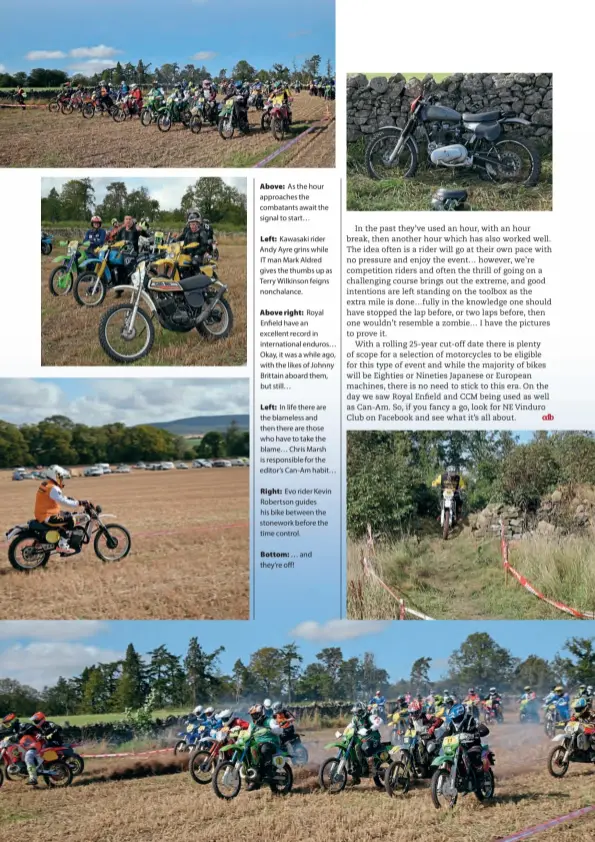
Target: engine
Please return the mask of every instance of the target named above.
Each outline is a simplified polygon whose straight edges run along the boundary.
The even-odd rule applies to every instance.
[[[468,155],[467,148],[461,144],[451,144],[444,146],[435,146],[430,152],[430,158],[433,164],[440,166],[453,167],[468,165],[472,162]]]
[[[183,331],[190,330],[194,325],[198,316],[200,311],[189,307],[184,296],[167,293],[158,293],[154,298],[160,322],[169,329]]]
[[[80,527],[76,526],[71,532],[69,538],[69,544],[71,548],[76,550],[80,549],[83,543],[85,535],[85,531]]]

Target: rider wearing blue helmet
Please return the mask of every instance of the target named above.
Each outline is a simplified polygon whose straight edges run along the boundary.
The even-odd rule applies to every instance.
[[[485,724],[478,722],[465,705],[457,702],[450,710],[447,715],[447,721],[443,736],[450,736],[458,734],[464,734],[472,736],[473,740],[465,746],[467,752],[474,768],[477,772],[481,769],[482,763],[481,755],[482,749],[482,739],[489,734],[489,730]]]

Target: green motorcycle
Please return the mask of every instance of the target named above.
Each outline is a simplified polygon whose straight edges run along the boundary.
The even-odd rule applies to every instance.
[[[243,781],[258,785],[266,783],[274,794],[285,795],[291,791],[293,784],[293,773],[287,753],[279,747],[261,776],[258,770],[259,761],[258,756],[259,738],[261,729],[257,728],[253,730],[241,732],[235,742],[221,747],[219,754],[220,760],[213,773],[212,786],[217,797],[226,800],[233,800],[240,792]]]
[[[459,795],[473,792],[479,801],[493,798],[495,787],[494,775],[491,768],[496,758],[487,745],[482,745],[482,768],[480,772],[473,768],[467,749],[476,740],[473,735],[463,733],[444,737],[440,755],[431,764],[436,768],[431,781],[431,796],[434,806],[439,810],[442,806],[442,801],[451,809],[455,806]],[[478,732],[482,736],[482,724]]]
[[[430,776],[432,760],[439,748],[439,744],[436,738],[428,737],[427,727],[419,730],[408,729],[405,733],[401,744],[393,747],[390,751],[391,764],[385,773],[384,784],[385,790],[390,797],[394,794],[405,794],[409,791],[412,779],[426,778]]]
[[[180,122],[188,129],[192,120],[192,116],[188,101],[179,102],[174,99],[168,99],[157,119],[157,125],[160,131],[164,132],[168,132],[174,123]]]
[[[163,97],[148,97],[146,104],[141,110],[140,117],[140,121],[143,126],[146,127],[150,126],[153,122],[157,122],[161,114],[165,113],[165,102]]]
[[[53,258],[53,262],[60,264],[51,271],[48,281],[49,290],[52,295],[57,296],[65,295],[71,292],[74,282],[78,276],[82,264],[86,259],[86,255],[82,250],[86,248],[90,245],[88,242],[80,243],[75,240],[68,242],[64,241],[60,242],[60,246],[67,246],[67,254]]]
[[[327,758],[320,767],[318,776],[320,787],[331,794],[337,794],[345,788],[349,776],[356,779],[372,776],[377,789],[384,789],[384,777],[386,770],[390,764],[390,743],[379,741],[373,755],[367,757],[363,754],[362,743],[364,736],[369,734],[368,730],[360,727],[353,720],[343,732],[339,731],[335,733],[336,741],[326,745],[325,749],[338,748],[338,753],[333,757]]]

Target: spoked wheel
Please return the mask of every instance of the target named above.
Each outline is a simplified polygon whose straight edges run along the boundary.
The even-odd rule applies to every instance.
[[[292,758],[295,764],[296,765],[303,766],[307,764],[309,757],[308,752],[305,746],[301,743],[296,746],[292,746]]]
[[[74,109],[73,103],[69,102],[67,103],[63,103],[61,107],[61,110],[63,114],[72,114],[72,113]]]
[[[93,273],[84,273],[77,278],[73,288],[73,296],[75,300],[80,306],[89,307],[94,307],[99,305],[104,301],[106,294],[106,287],[102,280]]]
[[[105,312],[100,322],[99,329],[99,338],[101,346],[107,355],[116,362],[125,363],[131,363],[148,355],[153,345],[155,337],[155,330],[151,318],[142,308],[138,308],[135,321],[131,323],[133,308],[133,304],[124,303],[116,305]]]
[[[198,332],[208,341],[214,341],[226,338],[230,333],[233,328],[233,314],[230,306],[226,299],[222,298],[217,302],[209,316],[206,320],[197,326]]]
[[[189,125],[191,132],[195,134],[199,134],[202,128],[202,121],[199,115],[194,115],[191,119]]]
[[[496,143],[489,149],[488,156],[499,159],[497,165],[487,164],[486,171],[489,180],[500,183],[512,183],[528,187],[533,186],[538,182],[541,170],[541,160],[539,152],[532,142],[524,139],[510,136],[505,136],[502,140]]]
[[[231,116],[223,117],[219,120],[218,129],[220,135],[224,140],[231,139],[234,134],[235,128],[233,124],[233,117]]]
[[[121,108],[115,108],[110,112],[113,119],[116,123],[120,123],[126,120],[127,115],[125,110]]]
[[[328,758],[320,768],[318,777],[321,788],[331,794],[337,794],[344,790],[347,783],[348,777],[347,765],[344,759],[334,758]]]
[[[84,760],[80,755],[75,754],[68,758],[67,757],[66,763],[71,770],[74,777],[80,776],[83,772],[85,767]]]
[[[44,550],[39,544],[39,540],[31,536],[23,536],[22,535],[14,538],[9,547],[8,552],[9,562],[13,568],[20,571],[27,572],[43,567],[47,564],[51,554],[49,550]]]
[[[567,772],[569,768],[569,762],[564,762],[564,758],[567,750],[562,746],[557,746],[548,754],[547,766],[549,774],[554,777],[559,778],[563,777]]]
[[[385,789],[385,775],[388,771],[389,765],[388,763],[381,763],[376,769],[373,779],[375,785],[377,789],[381,790]]]
[[[491,769],[484,770],[481,776],[475,791],[476,798],[480,801],[482,801],[493,798],[495,789],[495,782],[493,773]]]
[[[188,744],[185,740],[180,740],[175,744],[174,749],[174,755],[177,755],[187,753],[191,750]]]
[[[283,140],[285,132],[284,131],[284,121],[276,117],[272,122],[271,126],[271,130],[275,139],[280,141]]]
[[[99,530],[96,534],[94,542],[94,549],[97,555],[102,561],[107,562],[119,561],[126,557],[129,553],[131,548],[131,536],[127,529],[120,525],[116,524],[105,524],[104,528]]]
[[[391,159],[400,140],[401,132],[379,133],[373,137],[365,149],[365,162],[369,176],[376,180],[381,180],[414,177],[418,164],[416,147],[410,138],[406,139],[398,153]]]
[[[283,767],[276,769],[274,776],[268,782],[272,793],[274,794],[283,796],[289,794],[293,785],[293,773],[290,765],[287,762]]]
[[[72,273],[67,270],[65,266],[57,266],[50,274],[48,282],[50,293],[55,296],[67,295],[72,289],[73,283]]]
[[[431,797],[434,805],[438,810],[443,806],[452,809],[456,804],[458,796],[457,790],[452,788],[450,778],[450,772],[445,769],[438,769],[432,777],[431,784]]]
[[[46,256],[50,254],[52,250],[52,244],[50,243],[42,243],[41,246],[41,251],[44,256]]]
[[[401,761],[395,761],[387,768],[384,778],[384,782],[385,790],[389,796],[405,794],[409,791],[411,783],[411,778],[406,765]]]
[[[192,778],[195,782],[202,785],[210,783],[213,778],[213,773],[215,765],[215,760],[208,751],[195,751],[192,755],[189,765],[189,771]]]
[[[263,132],[270,130],[271,126],[271,120],[270,113],[264,113],[261,117],[261,128]]]
[[[157,123],[159,130],[163,132],[168,132],[171,128],[172,124],[172,120],[170,114],[163,114],[158,117]]]
[[[213,773],[212,784],[215,794],[220,798],[226,800],[230,800],[234,798],[239,794],[241,787],[241,778],[239,770],[232,761],[227,761],[218,765]]]
[[[95,112],[95,108],[92,103],[88,103],[83,106],[82,110],[82,114],[83,118],[87,118],[88,119],[94,117]]]
[[[73,773],[70,767],[63,761],[54,761],[47,764],[46,769],[52,774],[43,776],[45,782],[48,787],[56,788],[69,786],[72,782],[73,777]]]
[[[145,127],[150,126],[153,121],[153,111],[149,108],[146,107],[141,110],[140,119],[141,124]]]
[[[48,104],[48,110],[52,113],[57,113],[60,111],[61,105],[57,101],[53,101],[49,103]]]
[[[450,524],[450,520],[449,513],[445,512],[444,517],[443,528],[442,533],[443,531],[443,540],[447,540],[449,532]]]

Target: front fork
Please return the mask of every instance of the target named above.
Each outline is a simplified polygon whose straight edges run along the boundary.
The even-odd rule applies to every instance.
[[[410,121],[408,121],[406,125],[403,129],[392,152],[388,158],[388,163],[393,164],[394,160],[399,156],[409,136]]]

